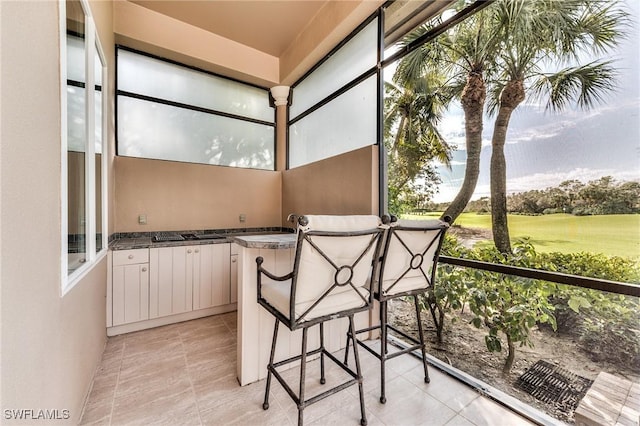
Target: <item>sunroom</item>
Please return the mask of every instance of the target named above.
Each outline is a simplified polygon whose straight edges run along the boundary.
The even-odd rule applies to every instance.
[[[410,1],[72,1],[2,2],[2,229],[2,416],[7,424],[62,421],[77,424],[295,424],[296,406],[277,383],[272,386],[272,407],[263,411],[265,365],[246,367],[254,347],[268,347],[273,319],[262,310],[254,323],[248,309],[260,310],[247,288],[246,258],[255,253],[237,239],[293,235],[299,215],[382,215],[400,212],[390,157],[388,139],[402,124],[387,124],[395,73],[401,61],[496,2]],[[438,352],[435,331],[444,318],[475,323],[468,310],[477,305],[465,298],[461,316],[451,307],[452,292],[438,302],[424,298],[422,318],[434,347],[429,349],[430,383],[424,383],[420,356],[405,355],[388,363],[386,405],[378,400],[380,373],[378,360],[361,350],[368,424],[557,424],[573,420],[573,412],[601,369],[629,383],[629,396],[638,382],[637,356],[621,371],[609,361],[594,363],[574,375],[565,360],[552,356],[552,370],[566,379],[589,375],[578,392],[555,396],[573,404],[562,414],[549,410],[523,387],[505,390],[476,371],[463,371],[446,350]],[[491,262],[452,250],[443,252],[438,267],[450,284],[463,274],[528,287],[564,286],[562,297],[585,308],[595,300],[621,301],[621,315],[632,319],[640,294],[631,275],[584,272]],[[354,423],[360,420],[357,390],[351,388],[306,409],[305,424]],[[404,316],[407,300],[396,301],[391,317],[411,335],[417,332]],[[404,215],[414,219],[446,209],[414,201]],[[554,342],[551,327],[536,317],[538,339]],[[619,327],[593,326],[594,333],[636,333],[625,323]],[[391,351],[407,346],[402,336],[394,336]],[[343,354],[346,335],[341,328],[336,352]],[[637,273],[637,242],[629,267]],[[446,322],[445,333],[463,326],[460,322]],[[496,335],[477,329],[480,341],[489,333],[489,348]],[[377,312],[366,315],[367,326],[377,322]],[[490,354],[499,360],[506,356],[506,348]],[[534,373],[534,366],[523,362],[518,368]],[[296,368],[283,373],[296,381]],[[622,127],[636,134],[632,121]],[[450,234],[461,236],[455,223]],[[319,368],[313,360],[308,375]],[[368,345],[380,344],[373,334]],[[480,364],[489,358],[477,352]],[[206,268],[210,281],[200,279]]]

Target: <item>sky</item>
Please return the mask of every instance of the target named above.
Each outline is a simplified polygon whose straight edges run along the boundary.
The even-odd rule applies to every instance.
[[[640,0],[628,0],[627,5],[634,23],[628,30],[628,36],[610,56],[619,72],[618,90],[606,98],[606,102],[588,111],[571,110],[561,113],[545,111],[544,106],[535,105],[526,100],[513,113],[509,126],[505,151],[507,166],[507,191],[512,193],[555,186],[566,180],[575,179],[585,182],[598,179],[603,176],[613,176],[617,181],[640,180]],[[448,142],[457,146],[458,150],[454,152],[451,172],[442,166],[438,167],[442,181],[434,202],[451,202],[458,191],[463,179],[466,159],[464,132],[464,117],[460,107],[451,109],[438,128]],[[479,180],[473,199],[490,195],[489,168],[491,153],[491,137],[493,130],[493,118],[485,118]]]

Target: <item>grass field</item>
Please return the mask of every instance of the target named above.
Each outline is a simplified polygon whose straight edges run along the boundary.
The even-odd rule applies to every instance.
[[[581,251],[636,258],[640,258],[640,215],[618,215],[576,216],[565,214],[554,214],[538,216],[509,215],[508,219],[511,239],[525,236],[529,236],[536,249],[541,252],[577,252]],[[464,213],[456,220],[455,224],[465,227],[491,229],[491,215],[481,215],[474,213]],[[424,219],[426,216],[414,216],[408,215],[404,218]],[[439,217],[441,213],[432,213],[427,216]]]

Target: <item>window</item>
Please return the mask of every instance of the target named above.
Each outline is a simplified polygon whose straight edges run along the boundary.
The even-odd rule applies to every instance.
[[[293,168],[370,145],[377,145],[379,75],[377,68],[379,57],[379,41],[378,18],[374,16],[360,28],[344,43],[327,56],[327,59],[315,68],[293,87],[293,102],[290,108],[291,119],[289,123],[289,167]]]
[[[128,49],[119,46],[117,50],[117,101],[118,155],[134,157],[270,170],[274,170],[275,128],[275,114],[269,103],[268,90],[242,83]]]
[[[85,1],[71,0],[61,3],[62,13],[62,55],[67,61],[61,61],[62,89],[63,167],[62,181],[63,199],[67,201],[63,213],[63,261],[63,294],[73,287],[78,278],[94,264],[98,256],[106,247],[106,171],[103,144],[105,140],[105,100],[102,95],[106,62],[95,33],[95,28]]]

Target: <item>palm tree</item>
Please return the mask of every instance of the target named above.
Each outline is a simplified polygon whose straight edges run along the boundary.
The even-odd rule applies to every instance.
[[[506,211],[506,161],[504,155],[504,147],[511,114],[526,98],[528,91],[532,98],[546,98],[549,110],[560,111],[573,102],[582,108],[590,108],[615,87],[615,72],[610,61],[596,61],[576,66],[568,66],[552,73],[543,73],[544,67],[552,63],[558,64],[579,63],[581,53],[602,54],[613,48],[623,36],[620,29],[628,24],[628,14],[621,9],[618,3],[608,0],[499,0],[406,57],[398,68],[402,82],[418,78],[425,69],[442,69],[449,77],[448,83],[451,93],[460,98],[465,116],[467,158],[464,182],[458,194],[444,214],[455,218],[461,213],[473,194],[478,179],[485,98],[489,115],[496,118],[492,137],[491,184],[492,225],[495,246],[503,253],[511,252]],[[415,31],[406,41],[413,39],[426,31],[426,26]]]
[[[492,26],[485,22],[483,15],[476,14],[438,37],[437,41],[425,44],[401,60],[396,71],[395,79],[409,85],[426,73],[440,72],[445,86],[440,89],[446,95],[442,98],[449,102],[456,98],[460,100],[465,115],[466,161],[464,181],[456,197],[443,214],[451,217],[453,222],[461,214],[471,198],[476,186],[480,170],[480,156],[482,145],[483,115],[486,95],[485,73],[492,68],[490,58],[494,56],[496,36],[491,30]],[[401,45],[407,45],[427,32],[432,25],[424,24],[409,34],[402,40]]]
[[[416,188],[421,180],[437,183],[438,176],[431,162],[434,158],[449,167],[452,150],[436,128],[444,110],[445,102],[437,89],[443,85],[437,79],[438,75],[425,75],[410,84],[404,85],[389,82],[385,84],[386,95],[385,100],[384,135],[389,162],[389,187],[391,210],[397,212],[408,198],[415,198]],[[434,185],[424,185],[421,191],[429,191]]]
[[[491,187],[492,226],[495,246],[503,253],[511,252],[506,210],[506,164],[504,149],[511,114],[526,98],[527,90],[536,98],[547,98],[547,108],[558,111],[572,103],[583,109],[588,109],[603,99],[603,95],[615,88],[615,70],[610,61],[593,61],[582,65],[565,67],[551,73],[544,73],[542,68],[550,63],[566,64],[580,61],[580,53],[599,55],[616,45],[622,36],[619,27],[626,25],[627,15],[615,2],[592,0],[537,1],[525,0],[509,0],[499,2],[485,12],[495,14],[495,19],[500,25],[499,31],[501,43],[498,56],[494,60],[496,67],[489,94],[489,113],[496,116],[492,140],[492,152],[490,169]]]

